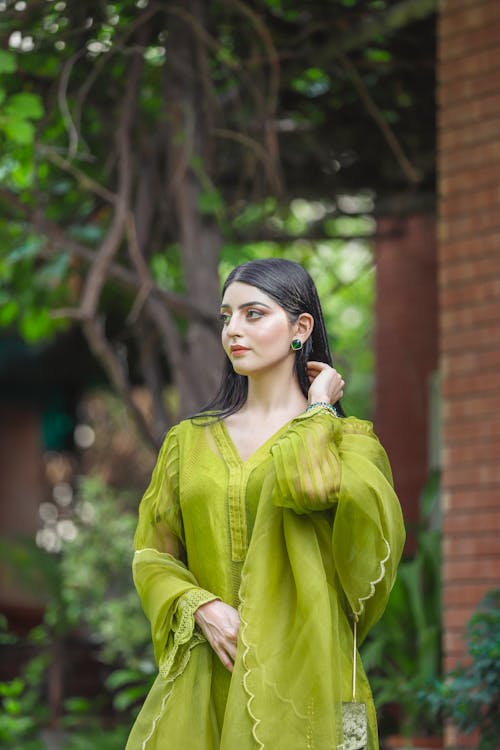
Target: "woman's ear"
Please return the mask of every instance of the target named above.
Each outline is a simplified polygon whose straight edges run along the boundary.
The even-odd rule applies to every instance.
[[[295,322],[294,327],[295,335],[300,338],[303,344],[309,338],[313,330],[314,326],[314,320],[313,316],[308,313],[301,313]]]

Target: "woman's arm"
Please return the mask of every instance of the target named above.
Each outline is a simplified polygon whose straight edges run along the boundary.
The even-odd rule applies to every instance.
[[[140,504],[139,517],[134,542],[133,578],[146,615],[150,621],[155,657],[163,676],[167,676],[173,670],[179,668],[189,649],[203,638],[200,632],[195,630],[194,613],[200,605],[217,598],[214,594],[201,588],[185,564],[184,535],[179,499],[178,464],[178,451],[176,428],[172,429],[164,441],[149,485]]]
[[[392,474],[387,456],[374,431],[371,423],[354,417],[336,418],[326,406],[317,405],[296,418],[271,449],[275,471],[274,504],[304,514],[329,509],[333,509],[332,552],[336,571],[352,612],[359,622],[358,631],[360,643],[373,623],[380,617],[393,584],[405,537],[401,509],[393,488]]]

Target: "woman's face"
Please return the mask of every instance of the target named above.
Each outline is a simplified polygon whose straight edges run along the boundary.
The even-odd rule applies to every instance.
[[[257,288],[248,284],[236,281],[230,284],[226,290],[221,305],[220,314],[223,325],[222,332],[222,343],[225,351],[232,363],[234,370],[241,375],[253,375],[270,369],[288,358],[293,362],[294,354],[290,346],[294,336],[294,329],[284,309],[275,301]]]

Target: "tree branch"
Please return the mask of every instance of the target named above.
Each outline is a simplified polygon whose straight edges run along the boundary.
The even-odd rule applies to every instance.
[[[58,154],[56,150],[40,143],[36,150],[59,168],[75,177],[81,187],[85,190],[89,190],[113,205],[117,203],[118,199],[117,195],[92,179],[88,175],[66,159]]]
[[[105,334],[103,321],[96,318],[87,319],[82,322],[82,328],[92,351],[107,373],[110,380],[122,398],[127,408],[144,438],[157,450],[160,446],[161,442],[151,429],[142,413],[133,400],[130,384],[125,366],[118,355],[109,342]]]
[[[324,49],[324,53],[319,55],[316,63],[321,65],[333,55],[344,54],[361,48],[378,36],[393,32],[415,21],[423,19],[438,11],[438,0],[403,0],[396,5],[377,15],[373,14],[365,23],[337,38],[333,38]]]
[[[108,268],[118,250],[124,235],[126,220],[129,209],[132,185],[132,169],[130,147],[130,132],[136,109],[136,95],[143,64],[143,56],[136,54],[133,60],[123,105],[123,110],[120,118],[117,139],[119,156],[118,169],[118,178],[119,186],[114,216],[109,231],[98,252],[87,276],[80,303],[83,317],[92,318],[96,312],[101,291],[105,283]]]
[[[47,246],[39,251],[42,257],[51,257],[57,252],[65,251],[89,264],[93,263],[95,259],[95,251],[73,239],[58,225],[45,218],[40,212],[31,212],[26,204],[21,203],[17,196],[4,188],[0,188],[0,198],[18,213],[26,223],[31,225],[38,232],[46,237]],[[155,283],[152,292],[159,301],[175,314],[191,318],[196,318],[213,327],[217,324],[213,310],[209,310],[175,292],[162,288]],[[120,264],[113,261],[108,268],[108,278],[116,281],[133,290],[140,290],[141,282],[137,275]]]
[[[422,180],[422,175],[411,164],[404,151],[394,132],[386,121],[352,62],[344,54],[338,51],[337,56],[341,65],[350,77],[361,99],[365,105],[368,112],[376,123],[393,154],[398,162],[410,185],[416,185]]]

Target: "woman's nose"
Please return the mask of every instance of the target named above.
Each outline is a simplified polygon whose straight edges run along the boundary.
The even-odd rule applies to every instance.
[[[233,337],[241,335],[240,332],[239,316],[232,314],[226,328],[226,333],[229,337]]]

